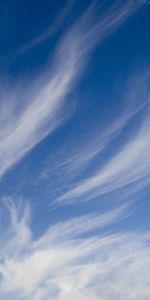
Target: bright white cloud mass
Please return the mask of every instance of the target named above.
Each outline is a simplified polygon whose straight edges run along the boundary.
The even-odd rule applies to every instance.
[[[82,299],[86,299],[89,297],[92,299],[124,299],[148,299],[150,291],[148,283],[148,276],[150,264],[149,259],[150,252],[149,241],[150,237],[148,233],[136,232],[112,233],[107,231],[103,235],[100,230],[122,217],[126,207],[121,207],[100,215],[89,215],[82,217],[78,217],[54,224],[39,238],[34,240],[29,226],[30,214],[31,213],[29,207],[25,207],[23,212],[21,207],[16,207],[9,199],[5,199],[10,213],[10,223],[4,235],[1,235],[0,272],[1,276],[0,285],[0,294],[3,299],[9,299],[9,294],[14,299]],[[97,233],[91,234],[95,228],[99,229]],[[83,233],[89,233],[87,237],[83,237]]]
[[[149,57],[147,53],[150,47],[147,40],[149,1],[94,1],[66,1],[51,3],[33,0],[31,5],[22,0],[22,9],[18,1],[9,0],[1,6],[3,13],[0,36],[2,47],[0,51],[0,63],[1,69],[0,78],[0,299],[7,300],[88,300],[150,300],[149,274],[150,264],[150,236],[148,210],[150,175],[150,87]]]

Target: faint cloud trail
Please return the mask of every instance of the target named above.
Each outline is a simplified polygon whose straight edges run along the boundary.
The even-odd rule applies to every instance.
[[[126,4],[122,3],[117,8],[112,6],[109,12],[99,21],[92,25],[89,31],[87,22],[90,16],[90,10],[85,13],[81,18],[68,32],[60,42],[56,50],[54,57],[54,63],[49,72],[45,70],[45,74],[38,78],[33,82],[27,86],[18,83],[16,90],[10,86],[10,90],[6,89],[4,84],[2,88],[2,101],[0,115],[1,134],[0,149],[0,177],[12,166],[16,163],[30,150],[34,147],[48,135],[64,122],[65,118],[62,112],[66,101],[66,97],[73,87],[83,72],[83,67],[88,57],[89,51],[97,42],[101,42],[103,37],[109,35],[113,30],[117,28],[135,11],[136,5],[134,6],[130,1]]]
[[[150,126],[149,117],[150,104],[149,99],[150,99],[149,82],[149,72],[145,71],[142,75],[135,75],[135,78],[131,80],[129,91],[126,94],[127,99],[126,103],[128,103],[128,99],[135,105],[131,106],[127,115],[125,114],[111,125],[112,135],[108,135],[108,139],[103,144],[103,135],[101,134],[99,138],[99,142],[91,147],[85,147],[86,153],[83,149],[83,162],[82,159],[82,155],[76,156],[68,163],[72,168],[72,172],[76,171],[76,161],[77,163],[77,171],[78,173],[82,172],[82,164],[84,163],[86,168],[87,168],[94,156],[97,155],[102,156],[101,149],[107,149],[111,140],[118,138],[121,130],[128,125],[129,121],[137,115],[141,114],[142,121],[135,134],[132,135],[132,139],[127,139],[116,153],[110,156],[103,166],[100,166],[93,174],[86,179],[80,181],[76,181],[73,187],[54,201],[58,205],[91,200],[116,191],[124,193],[124,189],[128,189],[127,196],[134,194],[144,187],[144,181],[146,186],[149,184],[150,166],[150,159],[149,155],[150,151],[150,145],[149,130]],[[107,136],[107,130],[104,129],[104,136]],[[117,127],[114,125],[118,121]],[[122,122],[123,116],[125,122]]]
[[[58,31],[62,26],[64,21],[68,14],[71,10],[72,9],[74,4],[76,0],[69,0],[65,6],[61,11],[58,16],[56,21],[50,26],[48,28],[45,32],[38,36],[33,39],[32,40],[31,42],[26,45],[25,45],[18,50],[16,54],[23,54],[28,51],[32,48],[40,44],[49,38]]]

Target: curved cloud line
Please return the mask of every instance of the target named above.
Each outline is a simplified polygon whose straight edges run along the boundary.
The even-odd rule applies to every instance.
[[[137,76],[131,82],[126,101],[128,104],[128,99],[133,103],[138,103],[133,106],[135,108],[129,110],[128,115],[124,114],[125,123],[118,119],[118,128],[112,125],[112,135],[107,137],[109,137],[107,142],[103,144],[103,136],[100,135],[99,140],[100,142],[92,147],[86,148],[85,159],[84,157],[86,168],[95,154],[101,156],[100,146],[106,150],[113,138],[118,138],[119,134],[116,137],[117,129],[120,129],[119,133],[128,125],[131,130],[129,125],[132,119],[136,117],[136,114],[141,114],[142,121],[135,133],[136,134],[132,134],[132,139],[127,139],[117,152],[109,157],[109,158],[104,165],[99,167],[92,176],[90,176],[86,179],[76,182],[74,187],[65,194],[56,199],[56,203],[71,203],[80,199],[87,201],[88,200],[122,189],[122,191],[128,187],[128,195],[139,190],[141,188],[149,183],[150,167],[150,160],[149,156],[150,148],[149,130],[150,126],[149,117],[149,99],[150,95],[149,88],[149,73],[145,72],[143,75]],[[80,165],[77,160],[78,172],[82,171]],[[76,157],[74,160],[74,165],[76,165]],[[107,136],[107,131],[104,130],[105,134]],[[82,155],[79,156],[82,162]],[[116,133],[113,129],[115,127]],[[73,166],[72,161],[71,164]]]
[[[4,88],[2,100],[0,115],[1,134],[0,147],[0,177],[12,166],[24,156],[24,155],[62,123],[64,119],[63,113],[61,113],[66,97],[79,77],[81,72],[82,67],[85,62],[88,52],[97,42],[101,42],[103,38],[109,35],[112,31],[120,26],[139,6],[135,5],[130,1],[125,4],[122,3],[118,6],[112,6],[110,10],[102,19],[91,26],[90,30],[86,30],[86,23],[89,18],[90,12],[86,12],[84,16],[71,29],[62,40],[58,46],[55,55],[55,60],[50,75],[48,71],[47,77],[38,79],[26,87],[20,87],[15,90],[11,88],[10,93]]]
[[[18,50],[17,53],[18,54],[22,54],[28,51],[32,48],[40,44],[49,38],[60,29],[62,25],[68,14],[72,8],[74,4],[75,0],[70,0],[72,1],[67,1],[66,5],[65,6],[61,11],[56,19],[56,21],[52,25],[48,27],[46,31],[41,34],[33,39],[32,40],[31,42],[26,45],[25,45]]]

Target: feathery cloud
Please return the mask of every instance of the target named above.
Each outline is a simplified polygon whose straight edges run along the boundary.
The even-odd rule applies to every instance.
[[[98,216],[94,215],[79,217],[66,221],[61,221],[57,224],[50,226],[42,236],[35,240],[29,226],[29,216],[31,213],[28,207],[21,207],[21,216],[19,206],[17,206],[9,200],[5,199],[10,212],[11,220],[10,224],[4,236],[0,241],[5,248],[5,252],[0,252],[0,294],[3,299],[7,299],[11,296],[12,299],[36,299],[43,300],[51,298],[60,300],[73,298],[86,299],[87,297],[97,300],[100,295],[103,300],[111,298],[128,299],[141,299],[144,295],[144,299],[148,299],[149,292],[148,275],[149,270],[148,259],[150,253],[149,244],[149,234],[137,232],[123,233],[106,233],[103,235],[99,230],[94,233],[90,234],[90,230],[100,229],[104,226],[108,226],[119,219],[125,211],[126,207],[121,207],[105,213]],[[22,248],[19,240],[22,235]],[[82,235],[88,233],[86,237]]]
[[[148,241],[149,241],[149,234],[131,233],[109,233],[102,235],[98,230],[91,236],[89,231],[107,226],[118,220],[125,211],[126,207],[121,207],[98,216],[94,215],[79,217],[66,221],[62,221],[52,226],[40,237],[34,241],[29,225],[29,207],[21,207],[21,216],[19,206],[6,199],[5,200],[10,211],[11,221],[9,227],[0,241],[5,249],[5,252],[0,251],[0,294],[3,299],[7,299],[11,296],[12,299],[34,299],[43,300],[51,298],[60,300],[73,298],[87,299],[87,296],[93,299],[98,300],[100,295],[103,300],[111,298],[128,299],[141,299],[144,295],[144,299],[147,299],[149,293],[148,274],[149,270],[148,259],[150,252]],[[87,237],[83,237],[86,232],[89,233]]]
[[[88,147],[86,147],[85,161],[86,168],[95,154],[101,156],[101,148],[107,150],[112,139],[119,138],[119,135],[126,126],[130,127],[131,122],[140,116],[141,116],[141,121],[137,126],[137,130],[131,134],[132,138],[130,137],[125,139],[117,152],[111,154],[103,166],[100,166],[93,175],[81,181],[77,181],[74,187],[65,194],[61,196],[55,201],[59,203],[72,202],[81,199],[86,201],[110,193],[128,188],[128,195],[134,193],[142,188],[149,183],[149,177],[150,163],[149,154],[150,148],[149,129],[150,125],[149,118],[149,76],[149,72],[144,72],[143,76],[135,76],[134,80],[130,83],[130,87],[126,96],[127,98],[126,103],[135,103],[129,107],[128,113],[123,113],[122,117],[115,121],[114,125],[112,124],[110,131],[112,135],[107,134],[107,129],[105,130],[104,137],[106,136],[106,142],[103,144],[103,135],[99,137],[99,141],[102,141],[102,143],[93,144],[89,149],[88,153]],[[82,170],[79,166],[78,172]],[[76,161],[74,159],[74,165],[76,165]],[[82,156],[79,156],[82,161]]]
[[[15,91],[11,86],[9,90],[7,86],[2,87],[1,107],[0,114],[1,138],[0,145],[0,177],[12,166],[17,162],[30,150],[49,134],[55,130],[65,119],[63,106],[65,103],[66,97],[73,87],[76,82],[76,79],[80,78],[81,70],[87,58],[88,53],[97,42],[101,42],[103,38],[108,36],[112,31],[120,26],[139,6],[134,4],[132,0],[124,4],[111,6],[111,9],[100,20],[93,24],[88,28],[88,22],[90,15],[90,10],[85,13],[81,18],[68,32],[57,47],[54,59],[54,63],[50,70],[30,84],[26,86],[18,83]]]

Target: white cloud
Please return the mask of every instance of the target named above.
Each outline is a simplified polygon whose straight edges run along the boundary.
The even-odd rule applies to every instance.
[[[148,87],[149,75],[146,71],[142,76],[142,74],[135,77],[130,84],[130,88],[126,96],[127,98],[126,102],[131,102],[135,105],[129,107],[128,114],[124,113],[123,116],[116,121],[110,130],[111,134],[107,134],[107,130],[104,129],[104,138],[106,134],[106,142],[103,144],[103,135],[98,138],[100,142],[102,139],[102,143],[92,144],[92,146],[86,149],[85,155],[88,159],[85,161],[85,165],[89,163],[91,158],[96,154],[100,156],[101,154],[100,147],[107,149],[111,140],[117,138],[127,124],[130,129],[130,133],[131,137],[126,139],[117,152],[118,153],[111,154],[109,158],[102,167],[100,166],[89,178],[76,182],[75,186],[66,193],[56,199],[56,203],[71,202],[76,201],[80,198],[85,201],[122,189],[122,192],[128,185],[128,195],[134,193],[149,183],[150,165],[149,153],[150,149],[149,128],[150,128],[149,115],[149,91]],[[140,114],[142,121],[137,123],[135,133],[132,133],[132,127],[130,127],[131,121],[133,122],[132,118],[139,117]],[[80,166],[77,172],[81,171]],[[74,160],[74,165],[76,165],[76,160]],[[83,158],[84,156],[84,150],[83,152]]]
[[[98,299],[106,300],[110,299],[121,300],[149,300],[150,291],[149,278],[150,234],[145,232],[113,232],[113,224],[126,216],[129,207],[125,205],[103,213],[90,214],[59,222],[48,227],[41,237],[34,239],[34,232],[30,226],[30,218],[31,214],[30,207],[17,200],[17,204],[6,197],[4,201],[10,214],[8,219],[8,211],[0,215],[7,219],[1,222],[5,228],[4,232],[0,231],[0,298],[4,300],[18,300],[22,299],[39,300],[76,300]],[[64,108],[66,97],[76,82],[81,72],[89,50],[115,29],[139,7],[132,0],[112,7],[105,15],[88,30],[85,25],[90,13],[85,14],[77,24],[64,37],[56,50],[54,64],[51,71],[37,79],[26,87],[21,84],[15,89],[3,87],[2,103],[0,113],[0,177],[4,173],[64,121]],[[74,201],[81,197],[84,201],[125,187],[129,184],[138,182],[138,188],[149,181],[150,164],[149,153],[150,148],[149,131],[150,124],[147,113],[142,123],[132,140],[127,139],[125,145],[106,162],[104,166],[87,179],[78,182],[77,186],[58,199],[57,202]],[[128,101],[136,104],[127,107],[121,116],[97,139],[95,134],[93,144],[78,154],[79,146],[74,156],[63,162],[74,171],[80,173],[92,160],[96,155],[100,155],[103,149],[109,147],[111,141],[119,135],[131,119],[141,110],[148,101],[149,94],[145,88],[145,79],[140,78],[140,84],[134,85],[127,96]],[[132,192],[137,190],[137,185],[131,187]],[[137,95],[141,100],[136,102]],[[6,220],[10,223],[5,226]]]
[[[62,109],[66,96],[70,90],[78,70],[79,72],[79,67],[76,62],[77,56],[74,40],[72,40],[72,44],[67,40],[64,45],[59,47],[59,54],[56,52],[55,62],[53,66],[53,70],[34,82],[26,88],[22,88],[15,91],[10,90],[10,92],[4,91],[2,100],[0,116],[1,118],[0,124],[1,128],[0,155],[0,175],[2,176],[5,171],[15,163],[47,135],[49,134],[64,121],[65,116],[64,115]],[[64,57],[67,52],[67,61],[66,63]]]
[[[111,9],[106,14],[88,28],[88,24],[90,17],[91,10],[85,13],[81,18],[64,37],[59,44],[55,54],[53,67],[52,65],[51,70],[42,75],[30,84],[17,84],[17,89],[3,85],[1,89],[2,91],[0,117],[1,136],[0,145],[0,177],[12,166],[18,161],[30,150],[38,143],[57,128],[65,119],[64,112],[64,107],[66,97],[79,77],[81,72],[81,69],[87,57],[88,52],[97,42],[101,42],[103,38],[108,36],[112,31],[120,26],[139,6],[129,1],[125,4],[111,6]]]
[[[52,226],[37,240],[33,240],[29,225],[29,207],[25,208],[24,212],[21,216],[19,210],[13,205],[9,204],[11,219],[14,220],[14,215],[17,227],[20,234],[16,232],[12,232],[13,225],[13,221],[8,229],[11,232],[3,238],[3,246],[10,244],[10,240],[16,240],[16,243],[12,245],[11,253],[5,246],[5,253],[0,253],[0,295],[2,299],[13,299],[17,300],[22,299],[45,300],[52,299],[56,300],[75,299],[77,298],[82,300],[91,297],[89,299],[98,300],[100,296],[102,300],[111,299],[117,299],[121,300],[126,299],[134,299],[139,300],[143,299],[148,299],[150,290],[148,281],[149,269],[149,257],[150,253],[149,242],[150,234],[141,232],[122,233],[105,233],[105,235],[100,234],[98,229],[91,237],[90,230],[110,225],[113,221],[117,221],[125,211],[123,207],[98,216],[95,215],[85,216],[61,222]],[[23,227],[30,232],[29,238],[24,240],[24,246],[20,249],[19,242]],[[82,234],[88,232],[86,237]]]
[[[55,22],[47,28],[44,32],[39,35],[35,37],[29,42],[18,50],[17,53],[18,54],[22,54],[27,51],[28,51],[32,48],[40,44],[45,41],[45,40],[49,38],[58,31],[60,30],[63,25],[63,23],[65,20],[67,16],[71,10],[74,4],[75,0],[67,1],[66,0],[66,4],[64,7],[60,12],[56,18]]]

